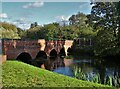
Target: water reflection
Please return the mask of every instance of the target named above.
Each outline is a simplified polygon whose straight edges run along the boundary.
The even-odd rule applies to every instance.
[[[48,70],[62,74],[73,77],[75,77],[75,78],[89,81],[97,83],[99,83],[113,86],[120,87],[120,64],[118,63],[111,62],[103,60],[90,58],[82,58],[80,57],[76,58],[76,57],[73,59],[67,59],[58,57],[56,58],[50,58],[46,61],[44,63],[44,68]]]
[[[87,60],[86,62],[86,59],[78,59],[76,63],[75,61],[74,61],[73,65],[74,63],[73,67],[70,68],[73,68],[74,76],[75,77],[79,79],[90,81],[92,82],[104,84],[113,86],[120,87],[120,69],[119,71],[120,67],[119,64],[112,62],[112,63],[108,61],[102,61],[94,59],[89,59],[90,61]],[[78,62],[78,60],[79,60],[81,61]]]
[[[59,57],[51,57],[44,63],[45,69],[53,71],[54,70],[60,67],[65,67],[64,59]]]

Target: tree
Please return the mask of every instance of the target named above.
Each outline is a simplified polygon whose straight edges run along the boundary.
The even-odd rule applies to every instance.
[[[118,20],[119,25],[118,30],[118,34],[119,44],[117,45],[120,45],[120,6],[119,8],[120,4],[120,0],[117,6],[118,16],[118,18],[119,22]]]
[[[85,25],[86,23],[85,22],[87,19],[86,15],[82,13],[78,12],[76,15],[72,15],[69,19],[70,25]]]
[[[23,38],[25,35],[25,30],[22,29],[18,27],[17,30],[19,31],[17,32],[20,38]]]
[[[114,36],[116,36],[117,30],[116,32],[117,28],[116,30],[117,26],[117,22],[116,9],[113,3],[109,2],[94,2],[94,6],[92,7],[91,14],[91,19],[93,20],[91,20],[94,24],[94,28],[97,29],[97,26],[100,26],[106,29],[109,28],[113,28]]]
[[[18,30],[16,26],[15,25],[4,22],[1,22],[0,25],[1,26],[0,29],[0,35],[1,33],[0,38],[5,38],[16,39],[20,39],[20,36],[18,34]]]
[[[118,17],[119,17],[117,13],[118,13],[117,9],[114,3],[112,2],[96,2],[92,3],[94,4],[91,11],[91,15],[88,15],[92,18],[88,20],[91,21],[90,24],[91,22],[94,28],[94,30],[96,30],[98,32],[96,37],[94,38],[96,39],[95,46],[95,50],[98,55],[100,54],[104,55],[102,54],[107,54],[111,55],[116,54],[114,55],[119,54],[120,51],[116,50],[113,50],[115,51],[112,50],[117,48],[117,44],[118,42],[117,40],[119,31],[118,28]]]
[[[27,39],[42,39],[46,37],[46,33],[44,29],[42,28],[44,27],[38,26],[36,27],[31,28],[27,30],[26,30],[24,38]]]
[[[35,22],[31,24],[30,28],[33,28],[38,26],[38,24],[39,23]]]
[[[76,20],[76,15],[72,15],[69,19],[70,23],[70,25],[74,25]]]
[[[117,18],[118,30],[118,46],[120,46],[120,0],[119,2],[115,2],[113,3],[115,6],[117,10],[116,11]]]
[[[34,24],[35,27],[39,25],[38,24],[36,21]]]

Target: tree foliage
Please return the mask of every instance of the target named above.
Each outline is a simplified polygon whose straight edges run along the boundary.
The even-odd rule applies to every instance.
[[[91,15],[88,16],[89,18],[90,23],[97,32],[97,36],[95,36],[95,53],[99,55],[105,53],[106,51],[106,54],[111,52],[110,56],[111,55],[114,53],[119,54],[120,52],[116,50],[113,53],[112,49],[114,49],[119,48],[120,50],[119,46],[118,48],[118,39],[117,41],[118,35],[118,31],[119,33],[118,27],[119,23],[118,23],[119,21],[118,16],[119,18],[117,9],[114,3],[112,2],[94,2],[93,5],[91,12]]]
[[[26,38],[35,39],[39,39],[54,40],[58,40],[60,39],[65,40],[69,39],[67,40],[73,40],[74,38],[85,37],[91,37],[95,36],[96,32],[94,32],[91,26],[86,23],[87,19],[87,16],[84,14],[79,12],[75,15],[72,15],[69,19],[69,25],[66,25],[65,23],[67,22],[62,21],[64,22],[64,25],[65,26],[60,26],[60,24],[58,23],[53,23],[47,24],[43,26],[33,26],[33,24],[30,25],[32,25],[31,28],[26,31]]]
[[[16,39],[20,39],[20,36],[19,36],[17,27],[14,25],[3,22],[1,22],[0,25],[1,26],[0,29],[0,38],[7,38]]]

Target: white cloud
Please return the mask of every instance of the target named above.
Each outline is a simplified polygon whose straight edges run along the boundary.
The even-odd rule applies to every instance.
[[[18,19],[13,21],[12,23],[18,27],[22,28],[23,29],[27,29],[31,26],[30,25],[32,22],[28,20],[28,19],[23,17],[23,18]]]
[[[65,19],[66,18],[62,15],[63,16],[56,16],[55,18],[60,21]]]
[[[0,18],[8,18],[8,15],[5,13],[0,13]]]
[[[69,21],[67,20],[71,17],[69,16],[67,16],[61,15],[62,16],[57,16],[54,18],[58,21],[64,21],[62,20]]]
[[[58,22],[60,26],[68,25],[69,23],[69,21],[68,21],[70,17],[71,16],[66,16],[62,15],[60,16],[56,16],[55,18],[57,22]]]
[[[44,4],[44,2],[38,1],[37,2],[31,3],[29,3],[23,6],[23,8],[29,8],[42,7]]]

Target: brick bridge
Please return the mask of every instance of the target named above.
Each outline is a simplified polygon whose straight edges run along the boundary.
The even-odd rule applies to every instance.
[[[63,56],[67,55],[67,51],[73,44],[73,42],[78,43],[80,46],[85,45],[83,46],[88,45],[92,46],[91,45],[91,40],[90,40],[86,42],[85,41],[85,40],[78,39],[74,41],[72,40],[60,40],[52,41],[54,40],[47,41],[43,39],[33,40],[24,40],[8,39],[1,39],[0,42],[0,50],[2,53],[2,59],[16,59],[18,58],[22,59],[23,57],[24,61],[26,59],[33,59],[41,57],[46,58],[48,57],[46,56],[56,56],[60,55],[60,56],[64,55]]]

